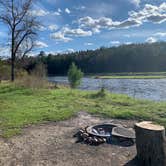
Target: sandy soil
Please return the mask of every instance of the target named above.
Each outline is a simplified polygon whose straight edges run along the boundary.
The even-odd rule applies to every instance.
[[[0,139],[0,166],[124,166],[122,165],[131,166],[135,165],[131,160],[135,157],[136,153],[135,146],[125,147],[120,146],[116,145],[105,144],[98,146],[91,146],[80,143],[75,143],[76,139],[72,137],[76,132],[78,128],[83,127],[89,125],[101,123],[106,122],[113,122],[122,124],[129,127],[133,127],[134,121],[103,119],[98,117],[92,116],[84,112],[79,112],[78,116],[66,121],[60,122],[49,123],[35,126],[28,127],[24,129],[22,135],[17,136],[12,138],[8,140]]]

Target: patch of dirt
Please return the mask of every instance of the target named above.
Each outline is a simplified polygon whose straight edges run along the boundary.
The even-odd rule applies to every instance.
[[[23,134],[12,138],[8,140],[0,139],[0,166],[124,166],[122,165],[130,166],[134,166],[134,162],[128,162],[135,157],[136,153],[135,146],[125,147],[120,146],[116,145],[105,144],[98,146],[91,146],[79,143],[75,143],[76,139],[72,137],[80,127],[84,127],[88,125],[101,124],[99,123],[110,122],[119,123],[128,127],[133,127],[135,121],[120,120],[104,119],[99,117],[93,116],[87,113],[83,112],[79,112],[78,116],[66,121],[45,124],[34,126],[28,127],[23,130]]]

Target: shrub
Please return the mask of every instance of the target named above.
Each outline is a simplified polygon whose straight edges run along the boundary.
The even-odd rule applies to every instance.
[[[26,75],[21,78],[16,80],[16,84],[26,87],[34,89],[49,88],[53,88],[56,86],[48,82],[46,77],[47,73],[46,72],[46,68],[44,64],[39,63],[39,64],[36,65],[34,69],[29,73],[31,74]]]
[[[102,88],[97,92],[97,97],[105,97],[106,95],[106,91],[104,87],[100,87]]]
[[[68,71],[68,78],[70,85],[71,88],[75,88],[79,86],[81,82],[81,80],[83,76],[83,72],[79,69],[77,67],[74,63],[72,63]]]

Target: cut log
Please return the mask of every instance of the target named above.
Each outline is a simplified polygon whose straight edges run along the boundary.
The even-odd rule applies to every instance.
[[[140,166],[166,166],[166,150],[165,135],[165,131],[164,127],[159,125],[153,124],[154,123],[147,121],[143,121],[145,122],[137,123],[135,124],[136,138],[137,157]]]

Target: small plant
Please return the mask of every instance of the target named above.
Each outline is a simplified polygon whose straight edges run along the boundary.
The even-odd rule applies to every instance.
[[[97,96],[100,97],[105,97],[106,95],[106,91],[104,87],[100,87],[102,88],[98,91]]]
[[[81,82],[82,76],[83,78],[83,72],[79,69],[77,67],[75,64],[76,63],[72,63],[68,71],[68,78],[70,85],[71,88],[75,88],[79,86]]]

